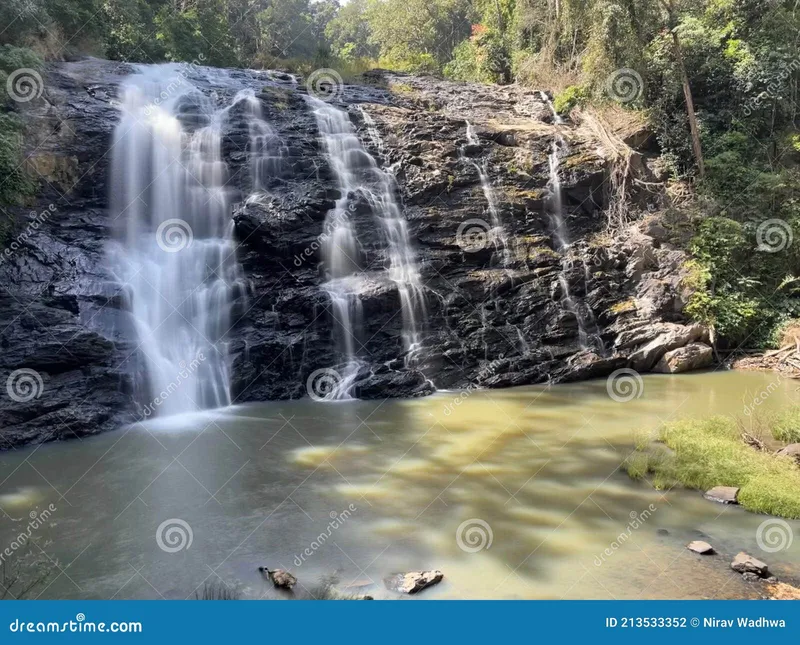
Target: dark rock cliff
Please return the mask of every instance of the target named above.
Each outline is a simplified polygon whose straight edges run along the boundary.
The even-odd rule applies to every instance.
[[[556,125],[544,96],[529,90],[450,83],[432,78],[368,73],[362,86],[345,86],[337,104],[348,111],[364,145],[395,177],[425,286],[427,315],[422,350],[407,362],[402,354],[399,294],[386,275],[378,232],[367,213],[353,215],[371,286],[361,295],[365,322],[363,356],[368,364],[355,387],[359,397],[422,396],[436,387],[500,387],[602,376],[622,367],[650,371],[666,352],[706,338],[704,329],[686,324],[681,278],[684,254],[670,245],[663,227],[644,221],[612,236],[605,231],[606,165],[599,145],[570,124]],[[119,82],[133,70],[124,64],[88,59],[49,66],[43,97],[19,109],[28,122],[28,167],[41,181],[40,197],[32,208],[9,210],[16,223],[0,265],[1,373],[8,390],[0,399],[0,449],[99,432],[143,419],[144,363],[118,281],[106,269],[105,247],[115,225],[108,208],[108,177]],[[234,400],[240,402],[304,396],[309,373],[341,362],[333,347],[330,304],[321,288],[320,244],[325,216],[339,195],[302,88],[289,75],[237,70],[242,86],[256,89],[265,116],[277,133],[275,156],[281,163],[257,199],[246,199],[252,192],[246,118],[232,111],[222,150],[231,171],[238,253],[249,287],[239,300],[230,339]],[[560,171],[570,245],[557,245],[548,211],[549,154],[559,133],[568,147]],[[480,167],[490,179],[504,233],[502,253],[489,223],[488,200],[480,184]],[[10,374],[31,371],[33,391],[14,392]],[[474,245],[464,244],[470,225],[483,235]],[[206,92],[222,91],[204,84],[201,71],[192,80]],[[466,121],[473,125],[477,141],[467,142]],[[563,305],[566,289],[574,306]]]

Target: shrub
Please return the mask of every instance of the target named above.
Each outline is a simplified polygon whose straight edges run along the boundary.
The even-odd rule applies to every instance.
[[[554,101],[554,109],[560,114],[568,114],[572,109],[585,103],[590,97],[590,91],[584,86],[574,85],[568,87],[563,91],[556,95]]]

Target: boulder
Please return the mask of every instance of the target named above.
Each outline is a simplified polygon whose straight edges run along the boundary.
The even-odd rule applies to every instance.
[[[259,567],[259,571],[266,575],[276,588],[291,590],[297,582],[297,578],[287,571],[282,569],[270,570],[266,567]]]
[[[793,457],[796,461],[800,462],[800,443],[794,443],[786,446],[777,451],[776,455]]]
[[[439,570],[431,570],[427,571],[415,571],[395,574],[385,579],[384,583],[388,589],[399,593],[410,594],[415,594],[430,586],[437,584],[443,579],[443,573]]]
[[[739,488],[735,487],[717,486],[704,493],[704,497],[708,500],[724,504],[738,504],[737,498],[738,496]]]
[[[743,574],[747,573],[751,573],[763,578],[767,578],[771,577],[767,564],[744,552],[739,552],[734,558],[730,565],[733,570]]]
[[[666,353],[693,343],[706,340],[709,332],[702,326],[697,324],[687,326],[675,324],[663,325],[664,329],[661,333],[631,355],[629,361],[630,367],[638,371],[649,371]]]
[[[703,343],[696,343],[691,343],[684,347],[669,351],[663,356],[653,369],[654,372],[673,374],[695,370],[707,367],[713,363],[713,351],[711,347]]]
[[[715,553],[715,551],[711,545],[704,541],[691,541],[687,546],[688,549],[696,553],[703,555],[711,555]]]

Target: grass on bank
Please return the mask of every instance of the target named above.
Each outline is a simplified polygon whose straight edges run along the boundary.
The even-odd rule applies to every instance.
[[[788,444],[795,443],[800,443],[800,406],[792,406],[774,417],[771,423],[771,430],[773,437],[777,440]],[[797,494],[800,495],[800,490]]]
[[[760,451],[743,442],[741,429],[734,419],[726,417],[712,417],[704,419],[683,420],[663,426],[657,435],[658,442],[639,441],[636,451],[626,461],[624,465],[630,476],[635,479],[648,478],[656,488],[663,489],[678,484],[690,488],[704,491],[716,486],[732,486],[740,488],[738,503],[747,510],[794,519],[800,519],[800,468],[791,457],[777,456],[769,451]]]

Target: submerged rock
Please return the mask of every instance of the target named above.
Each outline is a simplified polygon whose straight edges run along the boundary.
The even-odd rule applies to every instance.
[[[385,579],[384,583],[388,589],[399,593],[410,594],[415,594],[430,586],[437,584],[444,578],[443,573],[438,570],[432,570],[428,571],[417,571],[395,574]]]
[[[770,574],[767,564],[744,552],[739,552],[734,558],[730,565],[733,570],[743,574],[748,573],[754,574],[762,578],[769,578]]]
[[[704,493],[705,498],[711,501],[724,504],[738,504],[738,498],[739,488],[723,486],[717,486]]]

